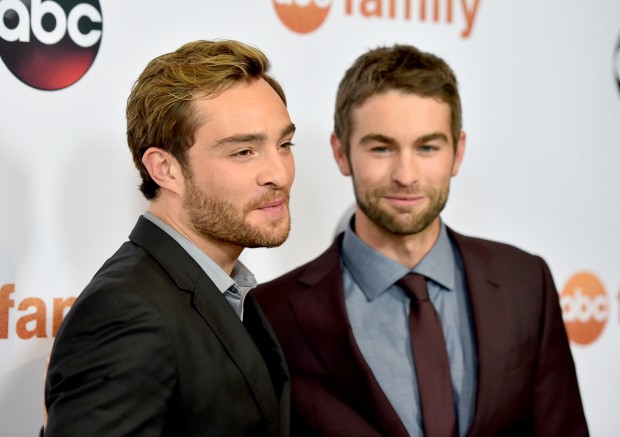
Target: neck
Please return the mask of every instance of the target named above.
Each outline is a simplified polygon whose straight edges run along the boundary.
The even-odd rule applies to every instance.
[[[210,258],[230,276],[235,265],[244,247],[223,241],[214,239],[197,233],[189,223],[181,217],[180,211],[178,211],[173,208],[168,208],[162,203],[158,201],[152,201],[149,207],[149,212],[157,217],[189,240]]]
[[[414,234],[402,235],[394,234],[379,226],[368,218],[358,207],[355,216],[355,231],[357,236],[369,246],[391,259],[409,268],[414,268],[430,251],[439,237],[441,226],[441,222],[438,216],[426,229]]]

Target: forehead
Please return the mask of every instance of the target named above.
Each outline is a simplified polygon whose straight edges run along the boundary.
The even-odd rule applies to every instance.
[[[352,137],[374,131],[378,133],[400,132],[427,131],[439,131],[449,133],[451,125],[451,112],[448,104],[436,98],[420,96],[416,94],[408,93],[397,90],[391,90],[384,93],[372,95],[352,111],[351,119],[353,127],[352,132]]]
[[[277,130],[290,123],[290,117],[287,109],[283,101],[273,88],[263,79],[259,79],[249,82],[240,82],[214,97],[200,98],[192,102],[192,108],[199,124],[196,134],[201,135],[208,134],[209,138],[224,137],[240,133],[259,132],[263,133],[270,130]]]

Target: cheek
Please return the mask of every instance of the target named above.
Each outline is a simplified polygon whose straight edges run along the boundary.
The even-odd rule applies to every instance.
[[[198,188],[208,196],[212,198],[232,202],[242,200],[248,197],[251,192],[251,187],[248,183],[247,179],[247,174],[229,169],[225,169],[221,168],[205,170],[201,177],[197,178]]]
[[[384,186],[389,185],[389,178],[384,178],[379,175],[367,171],[359,170],[357,172],[353,168],[352,178],[354,182],[356,188],[358,192],[363,192],[371,190],[375,188]]]
[[[452,171],[452,165],[446,165],[440,167],[429,170],[425,175],[425,179],[429,184],[438,186],[443,185],[449,184],[451,177],[453,176]]]
[[[357,161],[352,161],[350,165],[352,175],[359,187],[371,187],[373,186],[389,184],[390,178],[390,172],[389,167],[386,162],[378,160],[372,161],[367,161],[359,160]]]

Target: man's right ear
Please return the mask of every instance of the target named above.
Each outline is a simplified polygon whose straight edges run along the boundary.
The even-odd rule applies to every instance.
[[[183,179],[179,164],[175,158],[166,151],[157,147],[151,147],[142,155],[142,162],[151,177],[160,187],[179,194],[182,190]]]
[[[350,176],[351,174],[350,164],[348,158],[345,153],[344,146],[341,141],[336,135],[335,133],[331,133],[330,141],[334,158],[342,174],[346,176]]]

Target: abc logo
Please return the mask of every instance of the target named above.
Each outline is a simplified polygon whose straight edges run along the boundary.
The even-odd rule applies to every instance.
[[[11,73],[24,83],[35,88],[43,90],[57,90],[67,87],[80,79],[92,65],[99,49],[102,32],[102,16],[99,0],[0,0],[0,57]]]
[[[610,315],[610,302],[602,284],[593,274],[582,272],[570,278],[561,294],[560,299],[564,321],[569,338],[577,344],[586,345],[595,341],[601,333]]]
[[[332,0],[272,0],[277,14],[282,22],[291,30],[298,33],[308,33],[313,31],[322,25],[328,14],[331,6]]]

